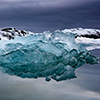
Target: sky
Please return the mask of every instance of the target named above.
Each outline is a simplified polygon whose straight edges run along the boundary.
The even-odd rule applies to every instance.
[[[0,28],[9,27],[14,27],[20,29],[22,29],[35,32],[41,32],[49,30],[52,31],[59,29],[61,30],[67,28],[75,28],[79,27],[86,28],[94,28],[99,29],[100,23],[100,0],[0,0]]]

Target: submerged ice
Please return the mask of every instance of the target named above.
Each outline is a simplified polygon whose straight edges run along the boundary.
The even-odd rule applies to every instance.
[[[51,33],[48,31],[45,32],[40,34],[30,34],[26,36],[22,37],[17,37],[13,40],[1,40],[0,43],[1,47],[0,48],[0,67],[3,68],[3,71],[11,75],[15,75],[24,78],[37,78],[41,77],[45,78],[46,81],[50,81],[51,79],[51,78],[57,81],[60,81],[68,79],[76,78],[75,73],[76,68],[80,67],[81,66],[86,63],[89,64],[97,64],[98,62],[98,58],[94,56],[83,47],[75,42],[75,35],[69,32],[70,33],[63,32],[58,30],[52,33]]]

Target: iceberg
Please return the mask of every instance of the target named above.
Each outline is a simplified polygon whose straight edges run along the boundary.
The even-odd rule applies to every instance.
[[[76,34],[74,34],[71,32],[66,32],[58,30],[57,30],[54,32],[44,31],[46,32],[40,33],[34,33],[26,31],[18,30],[12,28],[8,29],[2,29],[0,32],[1,39],[0,42],[0,68],[2,71],[11,75],[15,75],[22,78],[45,78],[45,80],[49,82],[52,78],[53,79],[57,81],[60,81],[69,79],[76,78],[75,71],[76,69],[86,63],[89,64],[98,64],[98,57],[91,55],[91,53],[84,47],[80,44],[76,43],[75,38]]]

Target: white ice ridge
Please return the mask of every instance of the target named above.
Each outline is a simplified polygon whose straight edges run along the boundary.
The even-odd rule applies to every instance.
[[[100,30],[98,29],[88,29],[78,28],[75,28],[71,29],[65,29],[61,31],[65,33],[70,33],[68,32],[75,34],[76,34],[75,37],[75,41],[79,44],[80,44],[86,48],[87,50],[100,49]]]
[[[1,30],[1,37],[2,35],[0,42],[0,69],[4,70],[2,71],[9,74],[18,76],[22,78],[45,78],[46,81],[51,81],[49,80],[53,79],[57,81],[60,81],[68,79],[76,78],[75,73],[76,68],[80,67],[81,66],[86,63],[89,64],[97,64],[98,62],[98,58],[94,56],[89,52],[81,45],[76,43],[75,39],[75,35],[71,32],[65,32],[58,30],[52,33],[48,31],[41,33],[34,33],[25,31],[17,30],[13,28],[7,28]]]
[[[64,32],[69,32],[77,34],[77,36],[91,38],[100,38],[100,30],[98,29],[88,29],[84,28],[86,29],[80,28],[73,28],[71,29],[65,29],[61,31]]]

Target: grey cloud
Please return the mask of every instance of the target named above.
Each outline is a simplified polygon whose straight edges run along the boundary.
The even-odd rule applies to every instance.
[[[39,32],[43,31],[48,30],[48,29],[52,31],[52,30],[59,29],[69,28],[78,27],[82,27],[99,28],[99,22],[100,22],[99,18],[100,16],[98,12],[100,11],[96,12],[98,13],[92,11],[91,9],[87,12],[83,12],[83,9],[85,8],[79,8],[81,9],[75,8],[77,9],[69,9],[57,10],[57,9],[50,11],[32,11],[32,9],[19,9],[6,12],[2,12],[1,16],[0,17],[1,26],[5,27],[9,25],[10,26],[15,26],[17,28],[21,28],[19,27],[23,26],[22,28],[26,29],[26,30],[37,31],[35,30],[37,27],[38,32]],[[39,29],[42,28],[43,28],[43,30]],[[95,13],[94,15],[92,14]],[[99,9],[98,7],[97,9]],[[25,26],[25,28],[23,27]],[[36,28],[34,28],[35,26]],[[28,27],[30,28],[27,28]]]
[[[44,8],[48,9],[49,8],[57,8],[55,7],[59,8],[61,7],[61,8],[65,7],[69,7],[67,8],[72,7],[79,5],[82,5],[88,3],[88,2],[92,2],[95,0],[27,0],[29,1],[25,0],[1,0],[0,3],[0,8],[4,9],[9,8],[25,7],[28,8],[26,7],[30,8],[31,7],[35,8],[38,7],[36,8],[41,7],[43,9]]]
[[[51,1],[56,3],[55,6],[56,6],[55,8],[48,6],[49,7],[40,6],[41,3],[45,3],[43,4],[46,5],[46,2],[49,3],[49,0],[48,1],[42,0],[43,1],[38,0],[36,4],[36,1],[34,0],[34,3],[34,4],[39,6],[34,7],[34,5],[30,2],[33,2],[32,0],[28,1],[24,0],[19,1],[9,2],[9,3],[4,0],[0,5],[4,5],[2,3],[6,4],[9,6],[6,10],[6,8],[2,6],[3,8],[4,9],[0,9],[0,26],[3,27],[15,27],[21,29],[21,28],[23,29],[32,31],[37,32],[42,32],[46,30],[48,30],[53,31],[57,29],[72,28],[76,27],[91,28],[99,28],[100,24],[100,12],[99,14],[100,8],[100,1],[96,0],[85,0],[83,1],[86,3],[82,5],[81,4],[80,2],[84,0],[76,0],[78,1],[73,1],[76,2],[71,4],[71,1],[69,0],[59,0],[59,2],[55,1]],[[78,5],[73,7],[71,6],[68,9],[67,5],[69,1],[71,5],[76,4],[78,4]],[[59,4],[63,6],[61,7],[59,7]],[[62,5],[65,4],[66,6]],[[12,0],[8,0],[10,1]],[[10,7],[12,8],[9,8]]]

